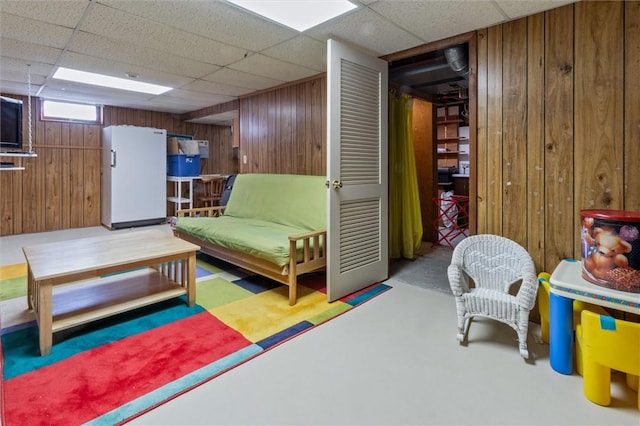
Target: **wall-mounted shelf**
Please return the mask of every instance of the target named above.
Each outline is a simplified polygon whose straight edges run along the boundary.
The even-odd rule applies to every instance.
[[[34,152],[0,152],[0,157],[12,157],[18,159],[18,165],[14,165],[7,167],[0,167],[0,171],[16,171],[25,170],[25,168],[22,164],[22,158],[34,158],[38,155]]]
[[[37,157],[37,154],[34,152],[0,152],[0,157]]]

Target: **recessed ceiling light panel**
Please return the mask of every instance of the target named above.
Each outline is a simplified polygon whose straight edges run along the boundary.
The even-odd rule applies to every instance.
[[[53,76],[53,78],[63,80],[106,87],[137,92],[146,93],[157,95],[165,93],[173,88],[164,86],[141,82],[136,80],[115,77],[94,73],[77,70],[61,67],[60,66]]]
[[[346,0],[226,0],[229,2],[254,13],[301,32],[341,15],[357,7],[356,5]]]

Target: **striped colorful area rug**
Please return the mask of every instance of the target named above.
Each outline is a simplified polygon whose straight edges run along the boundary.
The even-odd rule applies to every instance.
[[[323,274],[309,274],[300,280],[297,305],[289,307],[287,287],[204,256],[198,259],[196,305],[187,307],[184,298],[178,298],[86,325],[56,333],[51,355],[39,357],[37,328],[33,320],[33,314],[26,309],[26,264],[0,266],[0,308],[2,379],[2,425],[27,425],[115,424],[124,422],[257,356],[275,346],[356,307],[390,288],[387,284],[376,284],[336,302],[327,303]]]

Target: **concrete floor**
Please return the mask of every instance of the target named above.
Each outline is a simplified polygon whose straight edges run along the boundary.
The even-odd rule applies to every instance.
[[[456,315],[453,297],[442,290],[441,259],[437,268],[419,264],[435,262],[434,257],[448,255],[444,250],[431,255],[425,255],[412,262],[392,263],[392,275],[388,282],[393,288],[358,308],[302,335],[168,402],[133,420],[132,424],[157,425],[428,425],[639,425],[640,417],[636,404],[637,395],[625,386],[620,375],[614,374],[612,387],[613,403],[611,407],[602,407],[587,401],[582,392],[582,377],[575,375],[567,376],[556,373],[549,367],[548,346],[539,342],[539,328],[533,323],[530,328],[529,347],[531,361],[525,362],[520,355],[515,332],[506,325],[492,321],[474,321],[470,328],[467,345],[460,345],[456,339]],[[22,263],[21,246],[108,232],[101,227],[74,230],[0,238],[1,264]]]

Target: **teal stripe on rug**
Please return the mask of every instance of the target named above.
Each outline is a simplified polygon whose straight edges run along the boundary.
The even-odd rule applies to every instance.
[[[76,336],[66,338],[59,342],[55,342],[56,336],[72,330],[57,332],[54,336],[54,343],[50,355],[40,357],[38,331],[37,327],[31,327],[6,334],[2,336],[2,345],[4,353],[4,379],[7,380],[17,376],[57,362],[87,350],[180,320],[205,311],[203,307],[196,305],[189,308],[186,304],[186,298],[182,297],[162,302],[143,308],[98,321],[77,329]]]
[[[90,421],[84,424],[99,426],[107,424],[118,424],[163,402],[169,398],[218,375],[230,368],[238,365],[263,351],[260,346],[253,344],[195,371],[160,388]]]
[[[344,302],[354,306],[356,306],[392,288],[388,285],[384,284],[379,284],[368,290]]]

